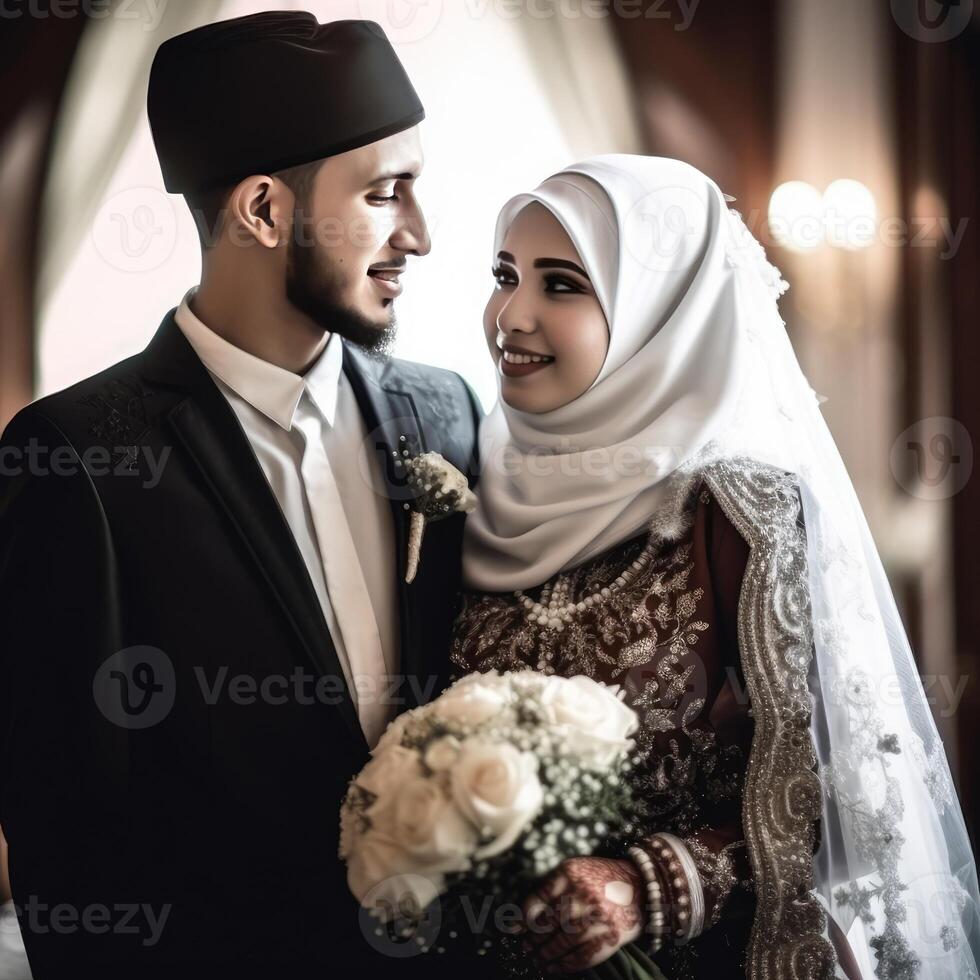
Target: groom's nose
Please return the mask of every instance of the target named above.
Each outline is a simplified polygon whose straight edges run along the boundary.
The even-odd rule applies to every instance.
[[[389,244],[400,251],[421,256],[428,254],[431,249],[431,243],[426,222],[418,202],[413,199],[410,205],[404,209],[397,219],[395,227],[389,239]]]

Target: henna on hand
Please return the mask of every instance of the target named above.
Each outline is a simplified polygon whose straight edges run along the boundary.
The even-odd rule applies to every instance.
[[[524,903],[525,949],[540,962],[547,972],[578,972],[602,962],[622,946],[638,937],[642,933],[644,916],[642,875],[631,861],[590,857],[567,859],[541,883]]]

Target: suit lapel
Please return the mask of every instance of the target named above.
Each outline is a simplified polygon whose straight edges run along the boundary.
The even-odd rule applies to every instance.
[[[414,635],[414,608],[415,586],[404,582],[407,560],[410,517],[407,508],[409,494],[400,462],[407,453],[412,456],[426,451],[425,439],[412,393],[398,384],[387,380],[382,365],[345,342],[343,369],[354,393],[369,436],[370,444],[393,514],[396,550],[395,554],[400,622],[401,673],[407,679],[424,676],[424,668]],[[409,707],[418,706],[417,683],[403,684]]]
[[[361,756],[367,753],[367,745],[341,665],[310,576],[285,517],[233,409],[218,389],[176,323],[171,310],[145,353],[146,374],[151,379],[187,389],[189,395],[172,408],[167,417],[184,448],[217,498],[300,641],[314,669],[322,676],[339,678],[343,690],[338,708]]]

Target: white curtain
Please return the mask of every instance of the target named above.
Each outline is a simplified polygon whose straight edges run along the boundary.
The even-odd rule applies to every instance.
[[[38,288],[37,298],[42,306],[60,280],[86,232],[144,108],[150,66],[157,47],[172,36],[214,19],[226,0],[196,0],[192,3],[123,4],[117,1],[105,17],[93,18],[85,29],[68,78],[58,120],[52,162],[43,197]]]
[[[597,9],[596,5],[566,0],[540,0],[528,6],[517,21],[541,86],[548,96],[552,111],[577,159],[606,152],[642,153],[642,137],[638,126],[635,100],[607,11]]]

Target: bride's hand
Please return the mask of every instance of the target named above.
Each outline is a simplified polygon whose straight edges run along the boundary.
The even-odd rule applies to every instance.
[[[584,970],[605,960],[621,947],[641,935],[644,923],[643,878],[631,861],[591,857],[568,858],[552,872],[526,900],[523,907],[524,920],[521,929],[525,946],[547,972],[572,973]]]

